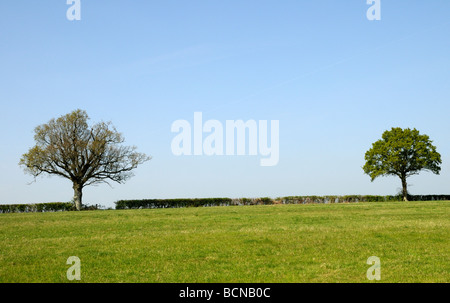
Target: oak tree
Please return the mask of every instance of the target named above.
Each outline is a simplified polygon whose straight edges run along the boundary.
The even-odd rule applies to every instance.
[[[402,185],[402,193],[404,201],[408,201],[407,178],[422,171],[429,171],[435,174],[439,174],[441,169],[440,164],[442,163],[440,154],[436,151],[436,147],[432,143],[429,136],[420,134],[418,130],[412,129],[393,128],[384,132],[381,139],[372,144],[372,148],[366,152],[365,157],[366,162],[363,168],[364,172],[370,176],[372,181],[381,176],[397,176],[401,179]]]
[[[34,137],[36,145],[23,155],[18,164],[24,167],[25,172],[37,177],[43,174],[56,175],[70,180],[73,185],[75,206],[78,211],[82,209],[82,191],[84,187],[95,184],[104,183],[111,181],[122,183],[133,176],[132,170],[152,158],[144,154],[136,152],[136,147],[122,145],[124,138],[110,122],[100,122],[90,126],[88,122],[89,118],[86,112],[78,109],[57,119],[52,119],[47,123],[36,127]]]

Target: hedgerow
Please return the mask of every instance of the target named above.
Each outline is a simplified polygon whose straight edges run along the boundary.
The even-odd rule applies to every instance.
[[[187,198],[179,199],[153,199],[131,200],[122,200],[115,202],[115,209],[132,209],[155,208],[173,208],[196,207],[227,206],[260,205],[291,204],[321,204],[344,203],[371,202],[398,202],[403,201],[402,195],[392,196],[358,195],[347,195],[345,196],[291,196],[275,198],[264,197],[262,198],[204,198],[191,199]],[[73,202],[55,202],[51,203],[23,204],[14,204],[0,205],[0,213],[13,213],[42,212],[75,211],[76,209]],[[410,201],[429,201],[450,200],[450,195],[412,195],[408,197]],[[83,210],[95,210],[102,209],[101,205],[83,205]]]
[[[345,196],[293,196],[276,198],[274,199],[266,197],[262,198],[238,198],[234,199],[226,198],[183,199],[154,199],[132,200],[122,200],[115,202],[117,209],[133,209],[156,208],[169,208],[192,207],[222,206],[245,205],[261,205],[288,204],[337,203],[370,202],[398,202],[403,201],[402,195],[391,196],[357,195],[347,195]],[[450,200],[450,195],[418,195],[416,196],[410,196],[410,201],[422,201],[445,200]]]
[[[13,213],[34,212],[48,212],[63,211],[67,211],[74,210],[74,205],[69,202],[54,202],[50,203],[26,204],[18,204],[0,205],[0,213]]]
[[[23,204],[14,204],[0,205],[0,213],[17,213],[38,212],[46,212],[69,211],[74,211],[76,210],[75,206],[73,202],[52,202],[50,203]],[[96,210],[101,207],[98,205],[83,205],[83,210]]]

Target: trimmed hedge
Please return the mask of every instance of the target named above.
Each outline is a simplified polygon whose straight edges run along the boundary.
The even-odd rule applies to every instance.
[[[0,205],[0,213],[14,213],[35,212],[45,212],[66,211],[70,211],[75,210],[73,203],[69,202],[54,202],[50,203],[26,204],[20,204]]]
[[[345,196],[298,196],[278,198],[274,200],[282,204],[295,204],[326,203],[340,203],[363,202],[399,202],[403,201],[403,195],[389,196],[359,195],[347,195]],[[431,201],[450,200],[450,195],[410,195],[408,198],[409,201]]]
[[[346,196],[292,196],[273,199],[268,197],[260,198],[240,198],[236,199],[224,198],[183,199],[154,199],[132,200],[122,200],[115,202],[117,209],[136,209],[159,208],[171,208],[194,207],[222,206],[255,205],[293,204],[332,203],[374,202],[398,202],[403,201],[402,195],[392,196],[355,195],[348,195]],[[410,201],[427,201],[450,200],[450,195],[417,195],[408,197]]]
[[[398,202],[403,200],[402,195],[392,196],[354,195],[348,195],[346,196],[295,196],[283,197],[274,199],[266,197],[260,198],[239,198],[235,199],[225,198],[178,199],[155,199],[133,200],[122,200],[115,202],[117,209],[165,208],[200,207],[223,206],[260,205],[288,204],[339,203],[368,202]],[[0,213],[46,212],[67,211],[75,211],[75,205],[71,202],[54,202],[55,203],[20,204],[0,205]],[[450,200],[450,195],[415,195],[409,197],[409,201],[429,201]],[[95,210],[102,209],[100,205],[83,205],[83,210]]]
[[[299,204],[322,203],[326,204],[331,203],[340,203],[363,202],[398,202],[403,201],[403,197],[401,195],[393,196],[384,196],[362,195],[348,195],[344,196],[299,196],[279,198],[282,204]]]
[[[116,209],[131,209],[154,208],[171,208],[194,207],[226,206],[235,205],[270,205],[275,203],[271,198],[264,197],[266,198],[243,198],[239,199],[221,198],[210,198],[188,199],[155,199],[133,200],[122,200],[115,202],[116,206]]]
[[[51,203],[24,204],[0,205],[0,213],[18,213],[39,212],[46,212],[69,211],[76,211],[74,203],[70,202],[53,202]],[[100,209],[100,205],[83,205],[81,210],[96,210]]]
[[[122,200],[115,202],[116,206],[116,209],[129,209],[152,208],[168,208],[191,207],[214,206],[225,206],[230,204],[231,199],[227,198],[206,198],[202,199],[156,199],[134,200]]]

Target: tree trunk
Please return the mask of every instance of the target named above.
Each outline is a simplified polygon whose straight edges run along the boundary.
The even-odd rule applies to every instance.
[[[402,179],[402,187],[403,199],[406,203],[408,200],[408,196],[407,185],[406,176],[402,176],[401,181]]]
[[[74,199],[75,205],[77,210],[80,211],[82,206],[82,192],[83,186],[79,184],[74,183],[73,185],[74,193]]]

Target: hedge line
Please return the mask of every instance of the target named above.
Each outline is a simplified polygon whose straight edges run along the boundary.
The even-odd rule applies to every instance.
[[[334,203],[357,202],[396,202],[403,201],[402,195],[392,196],[353,195],[347,196],[292,196],[273,199],[271,198],[241,198],[237,199],[223,198],[188,199],[155,199],[133,200],[122,200],[115,202],[117,209],[130,209],[153,208],[169,208],[192,207],[222,206],[243,205],[260,205],[291,204]],[[419,201],[450,200],[450,195],[418,195],[409,197],[409,201]]]
[[[35,212],[45,212],[66,211],[75,210],[73,203],[67,202],[56,202],[52,203],[48,203],[28,204],[18,204],[4,205],[0,205],[0,213],[12,213]]]
[[[242,198],[238,199],[222,198],[190,199],[156,199],[134,200],[122,200],[115,202],[117,209],[161,208],[195,207],[216,206],[245,205],[258,205],[289,204],[332,203],[357,202],[398,202],[403,200],[402,195],[394,196],[371,196],[354,195],[350,196],[295,196],[272,199],[273,198]],[[415,201],[425,201],[450,200],[450,195],[418,195],[416,196],[410,196],[408,200]]]
[[[76,209],[74,203],[70,202],[54,202],[50,203],[25,204],[0,205],[0,213],[15,213],[36,212],[45,212],[68,211],[75,211]],[[91,206],[87,205],[83,205],[83,210],[95,210],[99,209],[100,205],[95,205]]]
[[[183,199],[156,199],[134,200],[122,200],[115,202],[117,209],[163,208],[200,207],[217,206],[250,205],[298,204],[327,203],[362,202],[396,202],[404,200],[401,195],[393,196],[352,195],[346,196],[291,196],[272,199],[267,197],[261,198],[240,198],[236,199],[224,198]],[[75,209],[73,202],[55,202],[53,203],[23,204],[0,205],[0,213],[46,212],[67,211],[74,211]],[[429,201],[450,200],[450,195],[412,195],[408,197],[410,201]],[[97,205],[90,206],[85,204],[82,210],[94,210],[101,209],[101,206]]]
[[[296,196],[274,199],[279,201],[283,204],[297,204],[320,203],[335,203],[358,202],[399,202],[404,200],[402,195],[391,196],[393,195],[386,196],[366,195],[348,195],[344,196]],[[409,195],[408,198],[409,201],[431,201],[450,200],[450,195]]]
[[[190,207],[213,206],[225,206],[230,205],[231,199],[227,198],[207,198],[203,199],[156,199],[134,200],[122,200],[115,202],[116,206],[116,209],[128,209],[151,208],[167,208]]]

